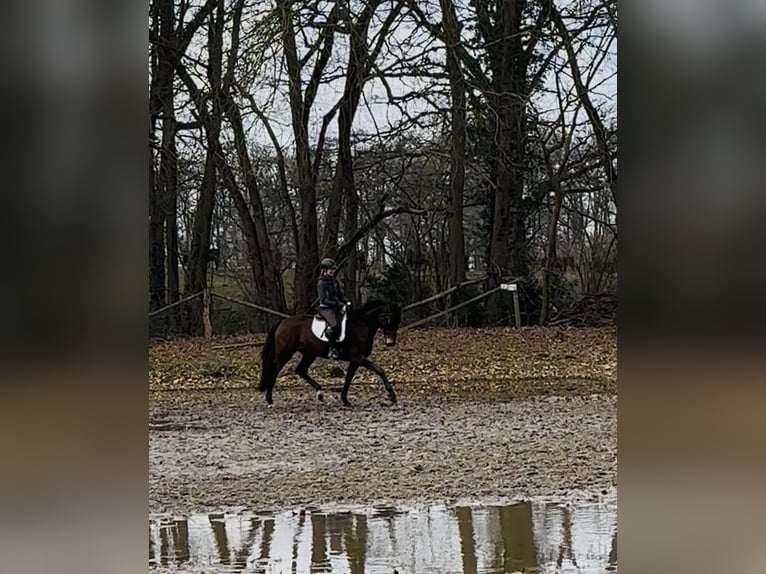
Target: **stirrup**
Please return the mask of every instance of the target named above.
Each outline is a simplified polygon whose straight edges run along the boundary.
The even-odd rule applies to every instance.
[[[335,346],[331,344],[328,353],[328,358],[333,360],[338,358],[339,354],[339,352]]]

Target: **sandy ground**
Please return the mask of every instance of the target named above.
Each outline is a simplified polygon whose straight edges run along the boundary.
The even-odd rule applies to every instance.
[[[351,387],[352,409],[342,408],[336,392],[326,392],[324,401],[319,403],[307,385],[294,378],[281,378],[275,390],[275,406],[267,409],[261,394],[253,389],[150,392],[149,511],[181,513],[222,510],[240,506],[267,511],[286,507],[332,503],[362,504],[402,501],[452,501],[492,497],[565,496],[575,491],[599,493],[616,487],[617,424],[614,383],[564,380],[539,386],[524,381],[467,385],[395,384],[401,401],[395,406],[386,405],[381,384],[361,383]]]

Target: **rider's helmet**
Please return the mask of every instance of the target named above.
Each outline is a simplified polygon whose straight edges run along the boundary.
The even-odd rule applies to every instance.
[[[320,265],[322,269],[333,269],[337,267],[337,266],[334,260],[330,258],[325,258],[321,261]]]

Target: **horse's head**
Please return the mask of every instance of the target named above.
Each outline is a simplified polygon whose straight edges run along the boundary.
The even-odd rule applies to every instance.
[[[401,320],[401,308],[396,303],[386,303],[382,311],[378,317],[379,326],[383,332],[386,346],[395,346],[397,338],[397,333]]]
[[[401,320],[402,309],[398,304],[377,299],[373,299],[367,301],[359,311],[357,316],[367,323],[370,328],[382,330],[385,338],[385,344],[388,346],[395,346],[397,338],[397,333]]]

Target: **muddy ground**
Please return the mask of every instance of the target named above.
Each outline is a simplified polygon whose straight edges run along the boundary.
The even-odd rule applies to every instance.
[[[362,376],[351,388],[352,409],[341,407],[337,394],[342,380],[332,377],[328,365],[316,365],[316,377],[328,389],[319,403],[308,385],[291,374],[281,377],[274,392],[275,406],[269,409],[253,385],[254,349],[211,349],[227,342],[164,343],[150,347],[150,378],[149,511],[181,513],[222,510],[240,506],[267,511],[288,507],[332,503],[366,504],[383,502],[509,498],[543,495],[562,496],[583,491],[598,494],[616,487],[616,333],[612,330],[493,330],[478,331],[472,338],[473,349],[459,351],[475,359],[472,369],[453,367],[460,374],[450,379],[450,360],[465,362],[440,346],[454,342],[454,333],[410,334],[395,350],[381,351],[383,367],[395,372],[391,377],[399,396],[399,405],[388,406],[382,386],[371,376]]]

